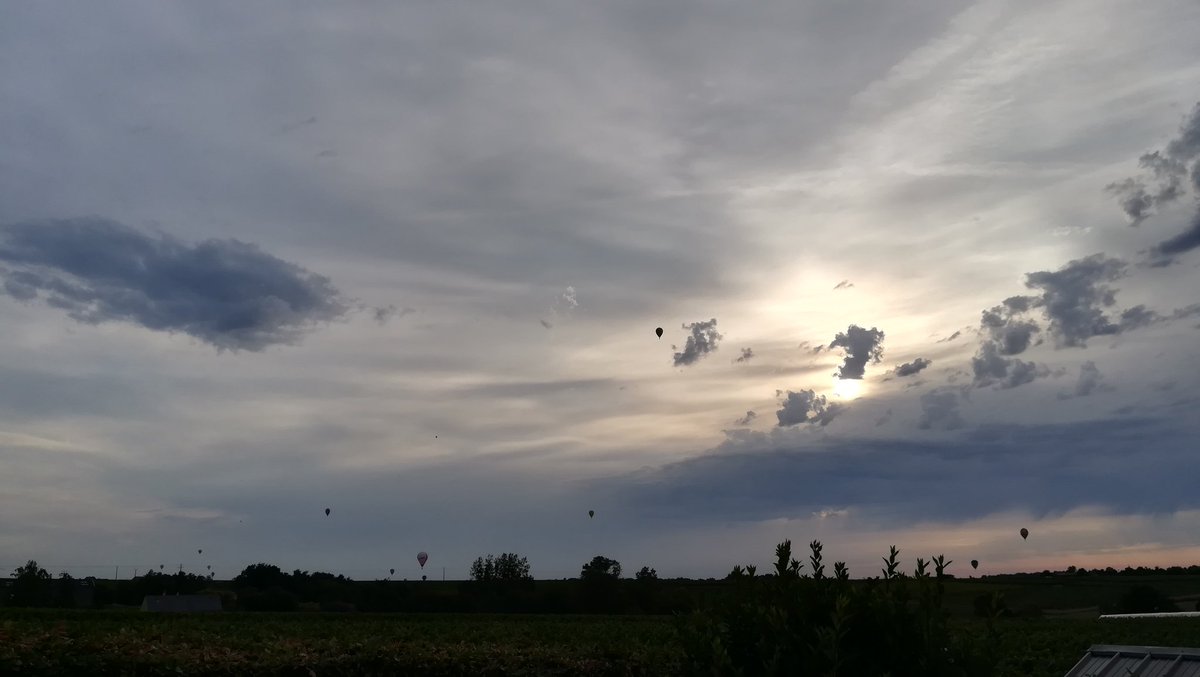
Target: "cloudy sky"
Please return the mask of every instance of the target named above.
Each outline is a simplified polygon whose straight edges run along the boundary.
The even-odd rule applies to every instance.
[[[0,45],[0,567],[35,558],[56,573],[111,575],[112,567],[212,568],[225,577],[256,561],[363,577],[421,575],[414,555],[426,549],[435,576],[462,577],[476,555],[512,551],[528,555],[536,577],[571,577],[596,553],[668,576],[723,576],[735,563],[766,565],[778,540],[820,541],[856,575],[873,575],[892,543],[906,561],[945,552],[957,574],[1053,567],[1199,563],[1200,328],[1200,5],[1193,0],[841,2],[647,2],[177,3],[141,2],[24,4],[6,8]]]

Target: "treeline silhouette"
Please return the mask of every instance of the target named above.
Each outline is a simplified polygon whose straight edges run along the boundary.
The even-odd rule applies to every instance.
[[[631,579],[621,579],[622,567],[617,561],[598,555],[582,566],[579,578],[557,581],[533,581],[527,559],[513,553],[478,558],[471,568],[471,581],[355,581],[342,575],[298,570],[288,573],[269,563],[251,564],[229,582],[183,572],[167,573],[152,571],[129,580],[76,579],[65,573],[56,580],[33,560],[13,572],[14,577],[0,592],[0,606],[80,607],[139,606],[145,596],[207,594],[220,596],[225,610],[260,611],[464,612],[549,613],[623,613],[664,614],[691,609],[699,596],[695,588],[708,582],[687,580],[661,581],[653,568],[644,567]]]
[[[769,571],[759,575],[754,566],[736,566],[723,580],[660,579],[652,567],[643,567],[631,578],[623,578],[621,563],[600,555],[583,564],[577,579],[534,581],[527,558],[511,552],[478,558],[471,566],[469,581],[356,581],[343,575],[295,570],[289,573],[270,563],[251,564],[229,582],[185,572],[165,573],[154,570],[128,580],[76,579],[63,572],[57,580],[32,560],[14,571],[12,580],[0,581],[0,606],[63,607],[139,606],[145,596],[207,594],[221,597],[223,609],[245,611],[475,612],[531,613],[602,613],[671,614],[691,611],[711,602],[746,579],[769,580],[779,574]],[[997,582],[1014,579],[1032,583],[1047,577],[1200,575],[1200,566],[1085,569],[1071,566],[1065,570],[979,576],[976,580]],[[1112,611],[1156,610],[1167,608],[1163,596],[1143,591]],[[975,600],[978,615],[994,601],[984,594]],[[857,585],[879,580],[879,576],[850,581]],[[943,571],[938,580],[951,581],[956,577]],[[1002,616],[1011,614],[1001,603],[997,610]]]

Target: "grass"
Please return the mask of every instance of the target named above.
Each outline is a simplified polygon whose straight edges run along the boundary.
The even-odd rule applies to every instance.
[[[678,675],[681,655],[669,617],[620,616],[401,614],[257,614],[165,615],[128,611],[73,611],[0,609],[0,675],[32,675],[280,675],[421,674],[444,675],[489,674]],[[1061,677],[1092,644],[1200,646],[1200,619],[1156,619],[1133,621],[1058,619],[1009,619],[999,623],[1000,675]],[[983,634],[983,623],[972,618],[954,621],[961,631]]]

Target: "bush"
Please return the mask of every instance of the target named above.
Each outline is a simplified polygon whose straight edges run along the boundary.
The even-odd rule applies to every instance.
[[[935,575],[926,572],[929,563],[920,558],[912,579],[897,571],[898,551],[892,546],[882,580],[870,580],[852,587],[844,562],[836,562],[832,578],[825,575],[820,542],[811,542],[810,575],[799,573],[805,565],[792,558],[790,540],[778,545],[774,576],[755,577],[735,569],[733,593],[714,607],[678,619],[678,627],[690,670],[696,674],[794,675],[849,675],[872,677],[879,675],[990,676],[995,660],[984,651],[996,643],[981,644],[952,635],[941,607],[946,563],[943,557],[934,557]]]
[[[251,588],[240,590],[237,596],[240,608],[249,611],[295,611],[298,607],[298,600],[293,594],[279,587],[273,587],[263,591]]]
[[[1118,613],[1157,613],[1178,611],[1176,604],[1159,590],[1147,585],[1140,585],[1130,588],[1120,599],[1117,605]]]

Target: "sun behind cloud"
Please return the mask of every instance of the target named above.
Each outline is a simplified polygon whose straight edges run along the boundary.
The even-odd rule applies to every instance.
[[[860,379],[836,379],[834,385],[834,394],[843,399],[855,399],[863,394],[863,381]]]

